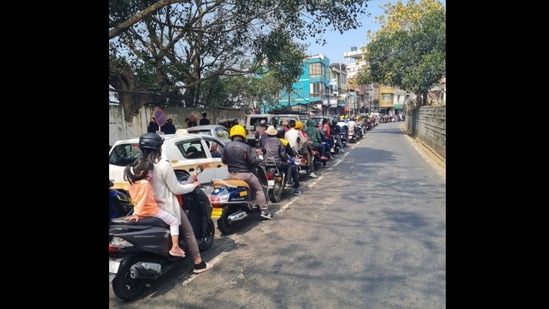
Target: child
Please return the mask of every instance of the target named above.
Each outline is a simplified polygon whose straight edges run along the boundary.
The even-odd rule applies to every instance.
[[[160,208],[155,201],[153,189],[149,181],[152,177],[152,171],[154,167],[154,163],[144,158],[138,158],[133,164],[126,167],[124,171],[124,179],[129,182],[129,192],[134,208],[134,214],[125,218],[125,220],[130,221],[134,220],[137,221],[142,218],[151,217],[156,217],[162,219],[166,224],[170,225],[170,229],[172,241],[172,247],[169,251],[170,255],[180,257],[185,257],[185,252],[179,246],[179,227],[178,220],[168,212]]]

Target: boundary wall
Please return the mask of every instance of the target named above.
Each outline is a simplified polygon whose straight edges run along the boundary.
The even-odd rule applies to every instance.
[[[406,111],[405,118],[405,123],[406,133],[413,138],[416,139],[434,151],[438,155],[445,160],[446,158],[446,105],[441,105],[439,106],[424,106]]]

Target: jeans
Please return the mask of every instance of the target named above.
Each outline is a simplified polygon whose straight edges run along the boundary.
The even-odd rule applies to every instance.
[[[313,148],[320,152],[320,153],[321,156],[325,156],[325,147],[323,143],[319,143],[321,144],[313,144],[312,147]]]
[[[289,170],[291,175],[294,185],[293,183],[293,188],[299,188],[300,184],[299,183],[299,179],[298,175],[297,170],[296,168],[291,166],[288,162],[279,162],[277,165],[278,169],[288,176],[288,172]]]

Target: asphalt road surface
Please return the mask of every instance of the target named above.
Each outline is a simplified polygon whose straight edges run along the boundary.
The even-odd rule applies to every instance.
[[[328,166],[318,172],[320,177],[302,182],[303,194],[297,197],[287,192],[280,203],[269,203],[275,218],[269,221],[261,221],[258,213],[251,215],[236,234],[224,236],[216,229],[216,238],[211,249],[203,253],[203,258],[216,264],[213,269],[199,275],[192,275],[192,261],[188,258],[183,260],[179,268],[154,282],[142,297],[129,303],[118,300],[109,287],[109,308],[195,309],[200,308],[351,308],[382,309],[393,308],[442,309],[446,307],[446,191],[444,163],[421,145],[403,133],[398,122],[381,124],[366,134],[365,138],[347,149],[346,154],[338,154],[335,161],[329,161]]]

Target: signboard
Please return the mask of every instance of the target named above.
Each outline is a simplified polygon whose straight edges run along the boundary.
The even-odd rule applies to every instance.
[[[165,125],[166,121],[166,117],[165,113],[162,108],[156,107],[153,113],[155,119],[157,124],[161,127]]]

